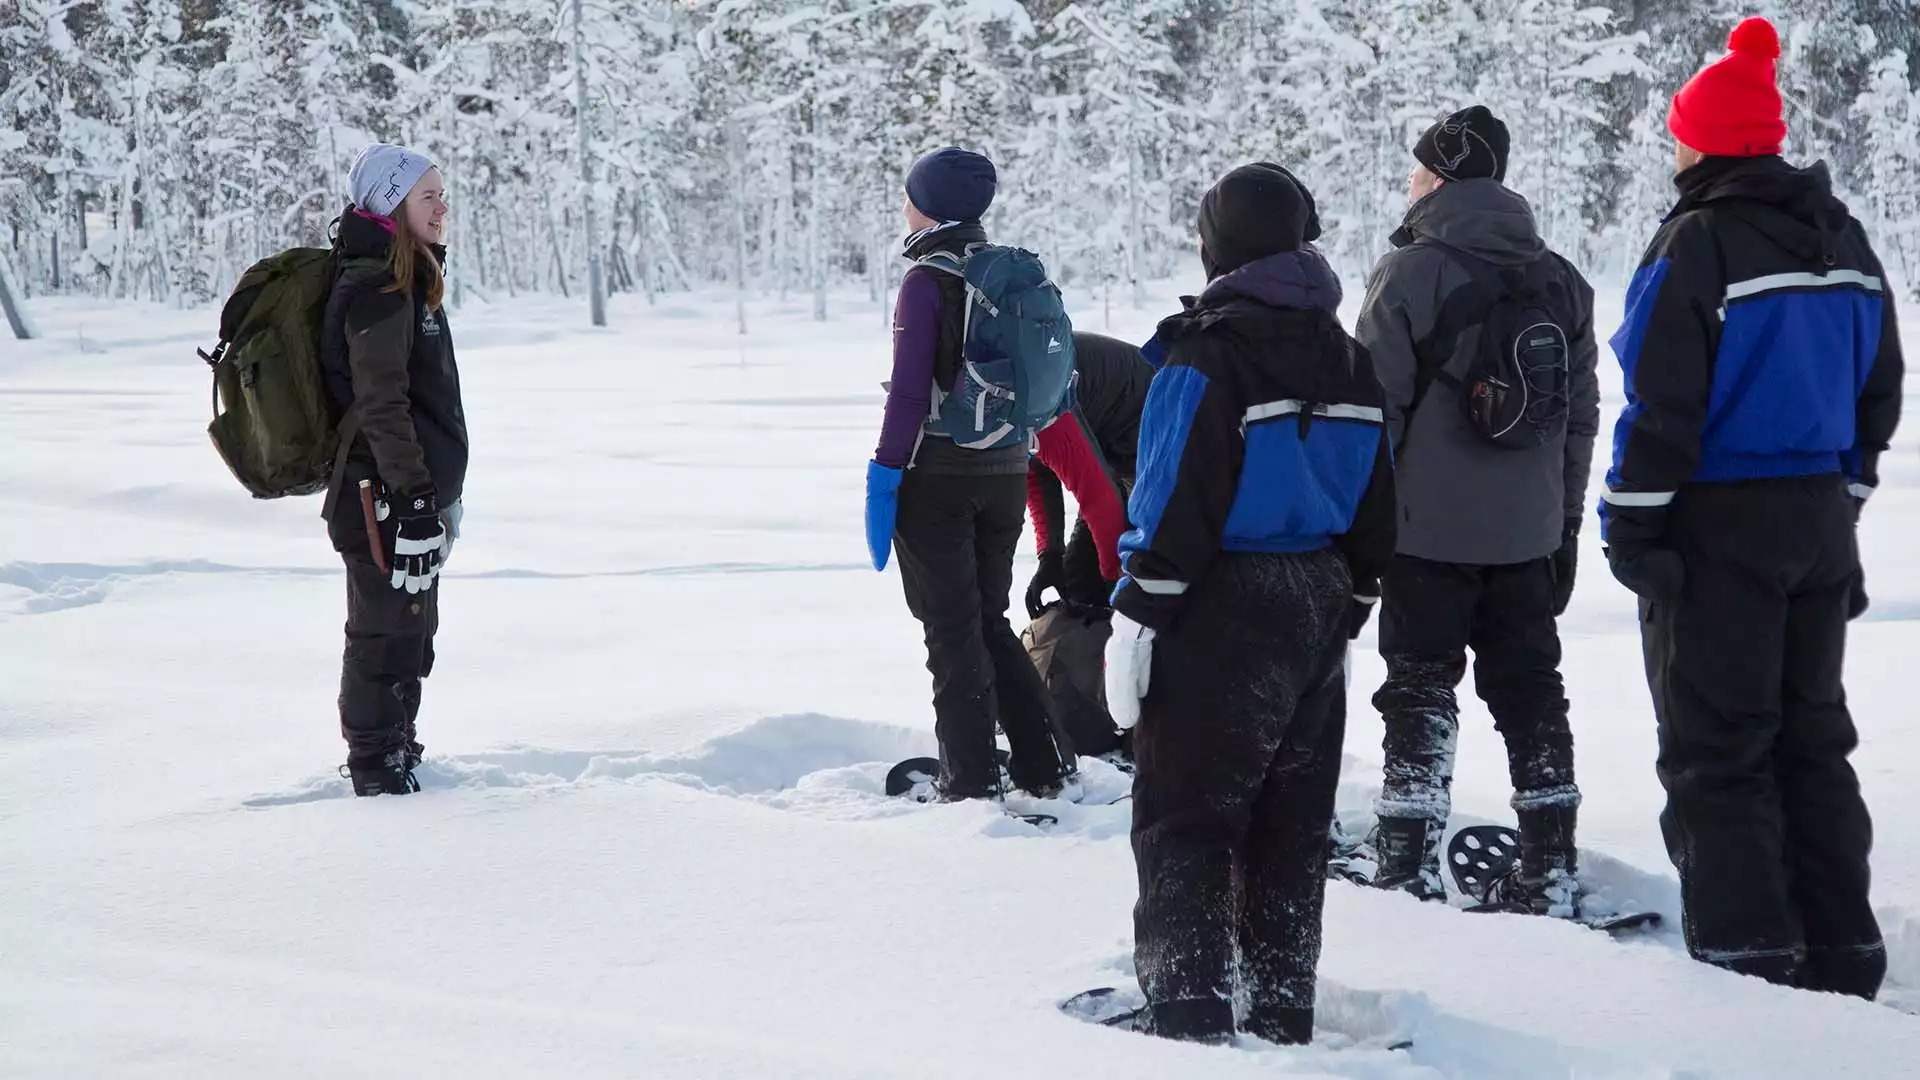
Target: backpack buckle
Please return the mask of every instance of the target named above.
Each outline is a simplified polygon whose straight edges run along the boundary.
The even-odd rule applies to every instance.
[[[212,354],[200,349],[196,349],[197,355],[211,367],[217,367],[223,356],[228,346],[228,342],[222,341],[217,345]]]

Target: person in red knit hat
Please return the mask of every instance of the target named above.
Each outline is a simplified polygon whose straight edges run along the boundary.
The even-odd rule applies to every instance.
[[[1630,286],[1624,323],[1612,340],[1628,391],[1600,512],[1613,576],[1639,596],[1645,665],[1658,727],[1657,773],[1668,795],[1661,828],[1681,880],[1686,942],[1694,958],[1778,983],[1873,998],[1886,974],[1886,951],[1869,899],[1870,816],[1848,758],[1857,741],[1842,682],[1847,625],[1868,606],[1854,529],[1900,416],[1903,366],[1891,292],[1862,227],[1834,195],[1824,163],[1796,169],[1780,156],[1787,129],[1775,79],[1780,40],[1770,23],[1750,18],[1732,32],[1728,55],[1699,72],[1674,98],[1668,124],[1676,139],[1678,204],[1657,233]]]

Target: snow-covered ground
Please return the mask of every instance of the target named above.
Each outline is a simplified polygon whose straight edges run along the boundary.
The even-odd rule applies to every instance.
[[[250,501],[205,442],[211,312],[35,301],[44,341],[0,346],[0,1076],[862,1078],[1327,1076],[1376,1079],[1909,1077],[1920,1058],[1920,1022],[1891,1007],[1781,990],[1688,962],[1673,935],[1621,942],[1548,920],[1470,916],[1344,885],[1329,886],[1320,1044],[1301,1050],[1174,1046],[1072,1021],[1052,1007],[1065,994],[1127,979],[1133,886],[1126,807],[1048,805],[1063,821],[1046,835],[982,806],[916,807],[879,794],[888,763],[933,748],[922,648],[894,576],[867,569],[860,524],[863,469],[876,433],[889,338],[879,309],[851,293],[826,325],[809,321],[806,301],[755,303],[743,338],[725,298],[614,301],[612,330],[587,331],[583,305],[537,299],[454,313],[475,446],[465,531],[444,581],[444,626],[420,728],[430,754],[420,797],[355,801],[340,778],[335,707],[344,590],[313,500]],[[1920,637],[1920,576],[1909,539],[1920,524],[1919,420],[1904,429],[1862,533],[1875,607],[1852,637],[1850,687],[1864,741],[1856,759],[1877,817],[1876,896],[1893,946],[1894,1002],[1920,1003],[1920,824],[1904,815],[1920,771],[1909,671]],[[1653,734],[1629,597],[1608,578],[1592,528],[1566,632],[1589,868],[1613,899],[1676,913],[1677,889],[1658,836]],[[1459,822],[1505,819],[1506,771],[1491,724],[1469,694],[1455,799]],[[1362,816],[1377,782],[1379,723],[1365,702],[1382,671],[1367,634],[1356,664],[1343,811]],[[1125,311],[1111,330],[1138,340],[1153,314]],[[1089,762],[1094,794],[1122,791],[1120,776]]]

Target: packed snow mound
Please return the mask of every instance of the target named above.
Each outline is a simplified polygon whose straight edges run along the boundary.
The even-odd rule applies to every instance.
[[[438,756],[429,753],[417,774],[424,793],[520,789],[550,794],[600,785],[666,782],[716,796],[841,820],[884,820],[915,810],[919,804],[884,795],[884,777],[895,764],[908,758],[937,756],[938,746],[928,731],[816,714],[796,714],[763,718],[679,752],[569,750],[512,745],[480,753]],[[1126,831],[1130,811],[1122,803],[1130,792],[1131,778],[1108,762],[1083,758],[1078,789],[1062,799],[1039,799],[1010,791],[1006,807],[1023,813],[1046,813],[1060,820],[1057,829],[1099,839]],[[286,790],[243,799],[246,808],[263,809],[353,797],[350,783],[336,774],[321,774]],[[945,820],[963,820],[994,834],[1028,835],[1033,827],[1010,821],[987,804],[960,804],[925,808]]]

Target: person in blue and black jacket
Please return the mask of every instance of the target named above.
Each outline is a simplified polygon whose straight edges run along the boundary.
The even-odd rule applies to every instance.
[[[1675,98],[1668,125],[1677,140],[1679,203],[1659,231],[1631,285],[1624,324],[1613,340],[1628,388],[1601,511],[1611,570],[1640,600],[1645,659],[1659,734],[1658,774],[1669,796],[1661,826],[1681,880],[1686,942],[1697,959],[1783,984],[1873,998],[1885,973],[1887,955],[1869,900],[1870,818],[1848,757],[1858,741],[1841,682],[1847,624],[1867,603],[1854,530],[1900,416],[1903,365],[1890,290],[1863,230],[1832,192],[1824,165],[1798,169],[1778,157],[1786,131],[1774,71],[1780,45],[1772,26],[1756,18],[1734,30],[1729,55],[1700,73]]]
[[[1109,704],[1123,727],[1137,720],[1132,839],[1141,890],[1135,912],[1137,972],[1148,1002],[1136,1027],[1166,1037],[1213,1042],[1233,1035],[1235,981],[1249,989],[1248,1032],[1277,1043],[1310,1041],[1328,840],[1345,725],[1344,655],[1365,619],[1395,550],[1395,501],[1381,390],[1366,354],[1335,317],[1342,287],[1325,260],[1306,244],[1319,233],[1309,195],[1286,170],[1262,162],[1228,173],[1203,199],[1199,221],[1207,289],[1157,331],[1167,359],[1149,388],[1141,425],[1138,459],[1107,663]]]

